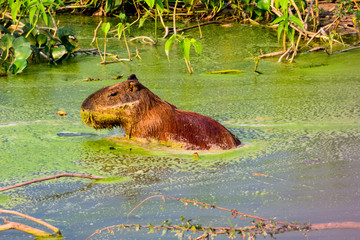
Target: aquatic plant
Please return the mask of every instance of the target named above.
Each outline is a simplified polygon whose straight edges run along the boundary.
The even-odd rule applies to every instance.
[[[5,8],[0,19],[0,63],[4,68],[5,72],[16,74],[22,72],[27,66],[29,61],[34,60],[39,61],[44,58],[51,63],[55,64],[65,57],[79,49],[79,45],[72,29],[68,26],[58,27],[53,17],[53,13],[54,9],[63,4],[60,0],[54,1],[36,1],[23,0],[21,1],[4,1],[0,2],[0,9]],[[45,27],[36,26],[41,18]],[[10,12],[6,11],[10,8]]]
[[[250,225],[241,227],[234,226],[228,217],[229,226],[223,227],[214,227],[210,226],[206,227],[199,223],[197,224],[192,222],[192,219],[188,219],[181,215],[179,224],[173,224],[170,219],[165,220],[159,225],[153,225],[149,222],[147,225],[133,224],[120,224],[111,226],[98,230],[88,237],[86,240],[104,232],[115,234],[114,230],[128,229],[138,231],[145,229],[149,230],[148,233],[162,232],[162,236],[170,232],[175,234],[180,239],[185,239],[185,233],[189,234],[189,239],[193,239],[189,233],[197,234],[194,239],[213,239],[218,236],[224,235],[230,239],[233,239],[238,237],[245,239],[253,240],[259,235],[265,237],[269,236],[273,238],[277,234],[295,231],[303,232],[330,229],[340,229],[344,228],[360,229],[360,222],[354,222],[329,223],[311,224],[307,223],[301,224],[284,222],[273,219],[264,218],[240,212],[235,209],[229,209],[211,204],[190,199],[184,199],[171,196],[159,195],[154,195],[145,199],[136,206],[128,213],[127,217],[141,205],[151,199],[156,198],[161,198],[163,202],[162,210],[166,199],[172,199],[184,203],[185,206],[190,205],[202,208],[200,210],[209,209],[216,209],[230,213],[233,218],[241,217],[242,219],[251,218]]]
[[[202,48],[201,43],[193,38],[190,41],[190,39],[180,35],[174,34],[166,41],[165,46],[165,51],[169,61],[170,61],[169,56],[170,48],[173,43],[176,39],[179,44],[181,48],[185,63],[189,72],[189,73],[193,73],[194,71],[192,67],[191,68],[190,58],[190,54],[191,46],[193,46],[197,54],[201,54],[202,50]]]

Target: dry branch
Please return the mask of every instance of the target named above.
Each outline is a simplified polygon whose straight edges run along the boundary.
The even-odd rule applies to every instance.
[[[21,183],[6,187],[2,188],[0,188],[0,192],[19,187],[30,184],[43,181],[60,178],[63,177],[73,177],[82,178],[93,179],[100,180],[98,179],[102,179],[106,178],[102,176],[97,176],[85,174],[67,173],[61,173],[63,174],[58,174],[50,176],[32,180]]]
[[[130,42],[133,41],[140,39],[142,39],[142,42],[146,44],[154,45],[156,44],[154,40],[153,41],[150,37],[144,36],[138,36],[140,37],[136,37],[129,40]],[[145,39],[149,41],[150,42],[145,41]]]
[[[285,51],[279,51],[277,52],[276,52],[265,54],[260,55],[259,58],[271,57],[281,55],[285,53]]]
[[[209,237],[213,237],[222,234],[229,236],[229,238],[236,238],[236,234],[237,234],[243,237],[247,234],[254,237],[260,234],[267,234],[271,235],[294,231],[309,231],[329,229],[360,229],[360,222],[343,222],[335,223],[307,224],[300,225],[282,222],[270,219],[263,218],[242,213],[239,212],[235,209],[232,210],[201,202],[194,200],[184,199],[162,195],[154,195],[145,199],[136,206],[129,212],[128,216],[142,204],[152,198],[162,198],[163,202],[165,202],[165,198],[173,199],[185,203],[185,205],[192,203],[193,205],[201,207],[201,211],[206,207],[210,207],[210,209],[219,209],[225,211],[230,212],[235,219],[239,214],[245,218],[252,218],[258,220],[252,223],[255,225],[240,227],[203,227],[199,224],[192,224],[186,220],[184,225],[183,219],[181,225],[171,225],[165,222],[158,226],[134,224],[120,224],[107,227],[96,231],[85,240],[87,240],[104,231],[107,231],[112,234],[114,233],[114,229],[125,229],[134,228],[139,231],[141,228],[148,229],[152,232],[162,229],[166,232],[170,230],[172,233],[173,231],[180,232],[191,231],[203,234],[195,239],[209,239]]]
[[[6,224],[2,225],[0,225],[0,231],[3,231],[12,229],[20,231],[33,235],[37,237],[56,237],[56,235],[31,227],[20,223],[15,222],[11,222],[3,218],[3,219]]]

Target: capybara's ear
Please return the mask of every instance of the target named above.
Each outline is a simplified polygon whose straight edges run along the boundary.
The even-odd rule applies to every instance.
[[[135,74],[131,74],[128,78],[128,80],[134,80],[138,81],[138,80]]]
[[[126,90],[128,92],[134,92],[138,90],[139,88],[139,82],[137,81],[128,81],[127,87]]]

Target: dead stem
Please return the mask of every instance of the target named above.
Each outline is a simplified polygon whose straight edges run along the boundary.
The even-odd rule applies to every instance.
[[[41,220],[25,214],[15,211],[10,210],[0,209],[0,213],[4,213],[9,214],[16,215],[26,219],[30,220],[46,227],[52,230],[59,236],[61,236],[61,233],[59,229],[48,223]]]
[[[2,188],[0,188],[0,192],[19,187],[30,184],[43,181],[60,178],[63,177],[74,177],[81,178],[96,179],[96,180],[100,179],[104,179],[106,177],[90,175],[86,174],[68,173],[61,173],[63,174],[58,174],[41,178],[28,181],[10,186]]]

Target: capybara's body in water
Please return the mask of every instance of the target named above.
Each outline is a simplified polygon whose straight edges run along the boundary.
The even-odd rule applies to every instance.
[[[175,106],[161,99],[140,83],[133,73],[128,80],[114,85],[103,88],[92,94],[84,101],[81,107],[82,120],[88,125],[94,127],[95,129],[120,127],[124,128],[126,134],[129,138],[133,137],[138,138],[168,142],[179,143],[186,149],[208,150],[209,149],[230,149],[235,148],[242,143],[230,132],[218,122],[210,118],[197,113],[180,110]]]

